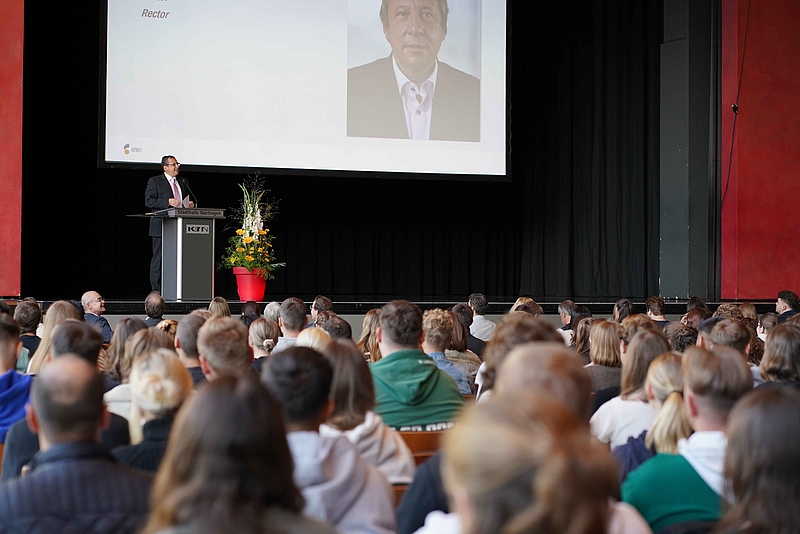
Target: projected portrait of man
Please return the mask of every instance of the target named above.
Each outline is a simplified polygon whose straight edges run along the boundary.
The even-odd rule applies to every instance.
[[[379,13],[384,35],[392,49],[389,56],[348,70],[347,136],[354,137],[392,138],[425,140],[480,141],[480,80],[436,59],[447,35],[448,0],[382,0]]]

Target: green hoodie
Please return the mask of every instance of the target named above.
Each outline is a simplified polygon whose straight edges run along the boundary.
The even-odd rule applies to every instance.
[[[376,396],[375,412],[382,416],[385,423],[391,427],[412,430],[434,430],[444,428],[452,421],[464,404],[464,399],[452,377],[437,367],[435,361],[418,349],[395,352],[370,365],[374,383]]]

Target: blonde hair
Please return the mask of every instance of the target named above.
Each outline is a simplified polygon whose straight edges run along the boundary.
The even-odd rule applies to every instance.
[[[173,343],[175,338],[178,322],[173,319],[164,319],[158,323],[155,328],[165,333],[172,339]]]
[[[51,351],[52,345],[51,335],[56,326],[68,319],[73,319],[80,320],[80,312],[71,302],[60,300],[53,303],[48,309],[44,318],[44,328],[40,344],[36,351],[31,358],[27,372],[30,374],[37,374],[40,370],[46,356]]]
[[[298,336],[295,345],[299,347],[307,347],[313,349],[318,352],[321,352],[321,348],[331,339],[329,334],[321,328],[313,327],[304,329],[303,329]]]
[[[454,327],[452,319],[446,311],[437,308],[426,310],[423,315],[422,328],[425,333],[425,340],[429,346],[440,349],[443,351],[448,348]]]
[[[621,326],[616,322],[603,319],[596,319],[591,327],[589,335],[589,351],[590,359],[593,364],[610,367],[621,367],[620,350],[620,337],[622,330]]]
[[[617,484],[613,462],[599,443],[592,442],[586,427],[564,406],[539,395],[501,395],[488,402],[475,405],[463,411],[455,426],[445,432],[442,462],[443,482],[450,496],[463,489],[473,510],[474,523],[464,527],[464,534],[537,532],[543,534],[567,533],[574,534],[605,534],[610,515],[610,501]]]
[[[139,443],[142,438],[142,426],[139,421],[140,415],[140,410],[156,418],[166,417],[174,414],[193,390],[193,381],[189,373],[180,361],[176,353],[166,348],[160,348],[148,352],[144,352],[135,358],[132,364],[129,380],[131,393],[131,416],[129,420],[129,427],[132,443]]]
[[[160,330],[149,328],[134,332],[125,342],[123,354],[118,363],[118,371],[121,383],[128,383],[133,362],[139,355],[154,351],[161,348],[172,350],[173,346],[168,334]]]
[[[688,438],[693,431],[685,412],[683,404],[683,385],[681,365],[681,357],[673,353],[665,353],[656,358],[650,365],[647,372],[646,385],[650,386],[654,396],[661,404],[661,409],[648,430],[645,439],[645,444],[649,450],[654,448],[658,453],[678,454],[677,443],[682,438]]]
[[[622,333],[622,339],[626,344],[629,344],[638,331],[644,329],[656,332],[661,332],[662,330],[660,326],[644,314],[634,314],[628,316],[621,321]]]
[[[370,361],[375,362],[381,359],[382,356],[379,348],[375,334],[376,329],[379,323],[379,319],[381,311],[378,307],[368,311],[365,315],[362,324],[362,331],[356,347],[366,356],[368,355]]]
[[[516,311],[521,306],[527,306],[533,316],[538,316],[542,314],[542,307],[531,298],[529,297],[519,297],[512,306],[509,310],[509,313]]]
[[[274,348],[277,343],[278,338],[280,334],[280,330],[277,324],[270,319],[261,317],[251,323],[249,330],[249,336],[253,345],[264,350],[269,354]]]
[[[231,317],[231,313],[229,305],[224,297],[217,296],[212,299],[208,307],[208,311],[215,317]]]

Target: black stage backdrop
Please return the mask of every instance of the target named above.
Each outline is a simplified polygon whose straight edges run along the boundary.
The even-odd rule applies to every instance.
[[[498,301],[527,294],[541,300],[643,298],[658,291],[659,47],[663,37],[661,0],[527,2],[515,0],[510,5],[510,183],[366,177],[269,175],[271,196],[281,199],[279,218],[272,224],[278,257],[289,264],[268,283],[268,299],[325,294],[336,300],[464,300],[470,292],[479,291]],[[124,217],[144,211],[143,192],[148,177],[161,171],[97,169],[101,0],[92,0],[78,9],[47,10],[33,2],[26,2],[24,76],[22,292],[40,299],[73,298],[92,288],[110,299],[141,299],[148,291],[149,242],[146,220]],[[186,173],[203,207],[229,208],[238,204],[240,176],[230,173]],[[217,274],[217,294],[236,300],[235,281],[229,271]],[[219,253],[232,230],[218,235]]]

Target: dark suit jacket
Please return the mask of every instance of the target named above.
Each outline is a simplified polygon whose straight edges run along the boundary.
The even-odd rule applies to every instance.
[[[23,419],[12,425],[7,434],[2,462],[2,481],[4,482],[20,476],[22,468],[30,463],[39,450],[38,435],[30,431],[27,422]],[[110,414],[110,426],[102,432],[101,439],[102,444],[109,450],[119,446],[130,444],[128,421],[124,418],[115,414]]]
[[[143,526],[148,514],[148,499],[153,476],[117,464],[104,447],[92,442],[75,442],[55,445],[36,457],[36,465],[28,476],[0,485],[0,532],[51,533],[135,533]]]
[[[408,133],[401,98],[394,73],[391,56],[348,70],[347,136],[354,137],[397,138],[408,139]],[[480,141],[480,80],[439,61],[432,110],[430,140]]]
[[[172,189],[168,181],[163,172],[161,174],[151,177],[148,181],[145,193],[145,206],[151,211],[156,211],[170,208],[168,200],[174,196]],[[153,217],[150,221],[149,235],[153,237],[161,237],[162,233],[162,223],[159,217]],[[189,195],[191,200],[197,204],[197,199],[191,194],[189,185],[187,180],[178,175],[177,180],[183,196]]]
[[[94,325],[99,328],[103,338],[104,343],[109,343],[113,334],[113,332],[107,319],[101,316],[96,315],[91,313],[85,313],[85,321],[87,324]]]

